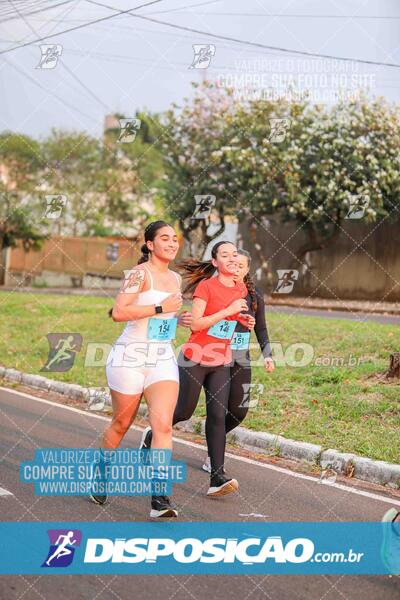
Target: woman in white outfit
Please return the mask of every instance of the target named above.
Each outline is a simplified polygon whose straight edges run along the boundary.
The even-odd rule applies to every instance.
[[[181,284],[181,275],[169,269],[169,263],[174,260],[179,248],[178,239],[174,229],[163,221],[154,221],[147,226],[144,233],[145,243],[142,247],[142,255],[137,266],[127,272],[110,314],[115,322],[126,322],[124,330],[114,344],[107,359],[106,373],[112,399],[113,413],[112,423],[105,430],[100,444],[102,449],[116,449],[134,420],[143,394],[149,408],[149,419],[153,432],[152,449],[172,449],[172,418],[179,391],[179,377],[177,363],[171,341],[175,336],[176,325],[190,326],[191,314],[186,311],[176,318],[177,311],[182,307]],[[152,495],[150,517],[177,516],[177,512],[166,495]],[[103,505],[107,499],[107,494],[90,493],[91,500]]]

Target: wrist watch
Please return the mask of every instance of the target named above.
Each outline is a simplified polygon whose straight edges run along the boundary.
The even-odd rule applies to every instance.
[[[163,310],[162,305],[155,305],[155,308],[156,314],[159,314],[163,312]]]

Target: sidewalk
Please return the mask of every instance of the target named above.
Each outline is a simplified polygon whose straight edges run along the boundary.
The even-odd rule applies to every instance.
[[[292,306],[300,308],[317,309],[321,310],[372,313],[394,315],[400,315],[400,302],[387,302],[360,300],[352,300],[342,299],[344,300],[304,297],[294,297],[282,294],[271,296],[266,300],[267,304],[275,306]]]

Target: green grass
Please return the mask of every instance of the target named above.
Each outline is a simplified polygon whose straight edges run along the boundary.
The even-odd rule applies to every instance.
[[[289,344],[308,343],[313,354],[309,363],[303,366],[287,366],[282,360],[273,374],[266,373],[261,365],[253,367],[253,383],[263,383],[264,391],[257,406],[250,409],[244,425],[250,429],[272,432],[291,438],[320,444],[325,448],[333,448],[400,464],[400,384],[386,384],[378,382],[373,376],[387,369],[390,353],[400,349],[400,332],[398,326],[278,314],[270,314],[266,311],[271,341],[281,345],[284,354],[277,351],[274,357],[284,356]],[[114,323],[107,315],[108,308],[112,306],[112,299],[77,296],[11,293],[3,292],[0,296],[0,364],[31,373],[39,373],[46,361],[48,352],[47,333],[78,332],[83,338],[82,350],[77,353],[73,367],[65,373],[41,373],[58,380],[89,386],[106,386],[105,367],[84,367],[87,343],[112,344],[125,326],[121,323]],[[178,328],[177,346],[188,338],[188,330]],[[205,415],[203,393],[196,414]],[[330,366],[317,365],[315,360],[330,360]],[[348,365],[349,357],[353,357],[354,366]],[[301,358],[301,353],[297,352],[296,358]],[[332,362],[342,360],[344,364]],[[97,357],[101,360],[100,350]],[[108,351],[106,347],[104,361]]]

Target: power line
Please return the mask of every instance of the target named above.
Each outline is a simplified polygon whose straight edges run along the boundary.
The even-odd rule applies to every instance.
[[[37,41],[42,41],[48,39],[101,22],[106,21],[121,15],[128,15],[134,18],[137,18],[176,29],[207,36],[216,39],[237,43],[243,45],[285,53],[313,57],[330,59],[358,63],[380,66],[399,68],[400,64],[396,63],[385,63],[378,61],[374,61],[349,57],[341,57],[333,55],[323,54],[297,50],[263,44],[203,31],[151,18],[143,15],[131,14],[133,10],[162,1],[163,0],[153,0],[153,1],[135,8],[122,11],[111,6],[92,0],[85,0],[88,2],[95,5],[115,11],[116,14],[104,17],[91,21],[79,25],[48,36],[44,36]],[[30,45],[35,42],[30,41],[5,50],[0,51],[0,55],[7,53],[22,47]]]
[[[106,109],[108,108],[103,102],[99,100],[87,86],[82,82],[80,80],[68,66],[62,63],[64,67],[70,74],[88,93]],[[22,14],[19,9],[15,4],[16,0],[9,0],[10,3],[14,8],[26,25],[32,32],[37,38],[39,35],[35,28],[26,20],[25,15]],[[27,77],[33,81],[35,81],[34,79],[29,77],[22,69],[18,71],[22,73]],[[53,93],[54,97],[58,98],[60,101],[60,97]],[[47,89],[39,85],[43,89],[48,93],[49,93]],[[71,106],[76,110],[78,110],[72,104]],[[69,104],[63,101],[66,106]],[[85,116],[85,113],[80,112]],[[15,65],[11,65],[15,67],[16,69]]]
[[[87,27],[94,24],[112,19],[121,15],[130,14],[132,10],[137,10],[144,7],[161,2],[164,0],[153,0],[151,1],[136,7],[122,11],[118,11],[118,14],[110,15],[91,21],[85,23],[56,33],[41,37],[38,41],[42,41],[53,38],[59,35],[70,32]],[[0,51],[0,55],[13,51],[17,49],[31,45],[34,41],[30,41],[13,47],[5,50]]]
[[[58,99],[61,103],[79,113],[84,116],[84,117],[93,121],[93,115],[89,115],[85,113],[78,108],[66,101],[60,96],[44,87],[32,77],[24,71],[11,62],[6,59],[4,59],[6,63],[28,79],[35,85],[43,90],[48,94],[53,96]]]
[[[108,106],[94,94],[90,88],[80,80],[80,79],[64,62],[60,62],[70,75],[72,77],[78,82],[83,89],[107,111],[108,110]],[[34,35],[39,38],[39,35],[35,28],[27,21],[24,15],[20,13],[19,9],[15,6],[16,10],[21,17],[24,22]],[[15,0],[8,0],[14,6]]]
[[[222,0],[208,0],[208,1],[200,3],[189,5],[185,7],[185,9],[203,6],[205,5],[214,4],[221,1]],[[146,14],[160,14],[176,12],[187,12],[182,10],[181,6],[180,8],[173,8],[155,12],[149,13],[143,13]],[[191,11],[188,12],[191,14],[196,14]],[[209,14],[216,14],[214,13],[205,13],[206,15]]]
[[[182,67],[184,68],[188,66],[188,63],[173,61],[168,61],[173,67],[167,67],[164,65],[154,65],[151,58],[146,58],[142,56],[122,55],[88,51],[86,55],[91,59],[96,60],[104,60],[114,62],[120,64],[139,64],[139,66],[151,66],[156,69],[175,70],[175,67]],[[216,66],[210,65],[207,70],[212,73],[221,71],[242,73],[244,72],[248,73],[248,71],[231,65],[220,65]],[[275,70],[274,73],[267,69],[261,69],[253,71],[256,74],[275,74]],[[302,74],[302,72],[298,73],[290,71],[281,71],[279,74],[283,76],[293,75],[295,79],[296,74]],[[389,82],[399,82],[399,80],[390,78],[380,77],[378,81]],[[63,47],[69,53],[78,55],[82,55],[81,51]],[[312,72],[311,75],[316,75],[316,72]],[[379,87],[386,87],[380,84]],[[363,72],[361,75],[365,75]]]
[[[45,7],[39,8],[35,10],[29,12],[25,12],[23,16],[29,16],[34,14],[46,12],[53,9],[57,7],[71,2],[73,0],[65,0],[57,4],[55,4]],[[0,17],[3,16],[9,17],[0,21],[0,24],[13,20],[20,18],[16,15],[15,17],[15,11],[4,11],[0,13]],[[37,7],[39,3],[34,1],[29,8],[33,7]],[[7,16],[9,15],[14,15],[14,16]]]
[[[108,32],[116,30],[120,33],[124,31],[129,32],[142,32],[158,36],[163,35],[176,37],[175,32],[169,31],[159,30],[135,27],[119,25],[116,26],[111,24],[111,27],[98,27],[99,30]],[[259,56],[261,54],[256,49],[244,47],[246,48],[242,48],[241,52],[245,52]],[[277,58],[276,52],[263,51],[262,56],[266,55]],[[70,19],[69,22],[74,23],[85,23],[84,19]],[[181,34],[179,39],[186,39],[193,40],[193,36]],[[9,43],[16,43],[16,41],[8,39],[2,41]],[[53,21],[53,20],[59,22],[59,19],[50,19],[46,22]],[[316,55],[313,60],[317,61],[319,59]],[[93,55],[92,51],[90,55]]]
[[[218,12],[196,13],[180,9],[170,9],[172,10],[159,11],[155,11],[147,13],[142,13],[145,15],[155,15],[170,12],[177,12],[183,14],[191,14],[201,16],[227,16],[250,17],[297,18],[328,19],[400,19],[400,16],[370,15],[335,15],[301,14],[262,13],[240,13]]]
[[[292,54],[330,59],[367,64],[378,66],[383,66],[399,68],[400,64],[396,63],[385,63],[377,61],[373,61],[364,59],[359,59],[348,57],[343,57],[297,50],[291,50],[286,48],[267,45],[255,42],[248,41],[203,31],[192,28],[171,23],[155,19],[142,15],[132,15],[130,11],[123,11],[130,16],[170,27],[176,29],[187,31],[194,33],[208,36],[215,39],[219,39],[259,48],[278,51]],[[87,2],[119,12],[116,8],[110,6],[96,1],[97,0],[86,0]]]

